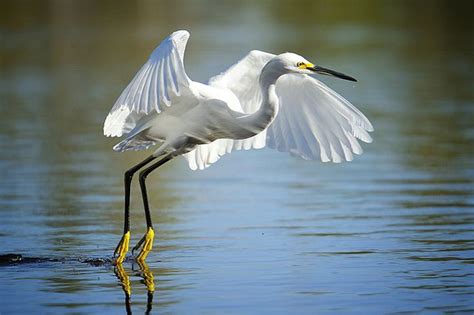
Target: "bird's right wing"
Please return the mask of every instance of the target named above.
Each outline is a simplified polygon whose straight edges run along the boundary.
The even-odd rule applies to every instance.
[[[261,99],[261,94],[259,82],[259,77],[262,70],[266,63],[276,55],[256,50],[251,51],[244,57],[224,72],[211,78],[209,82],[210,85],[231,90],[238,98],[242,106],[242,110],[246,113],[250,114],[256,111],[260,105]]]
[[[325,162],[331,161],[337,163],[344,161],[352,161],[353,153],[361,155],[362,149],[357,140],[369,143],[373,140],[368,132],[375,130],[363,113],[340,95],[318,80],[305,74],[286,74],[279,78],[276,84],[276,93],[279,99],[280,107],[279,112],[270,126],[266,129],[266,145],[271,148],[310,160],[315,160],[319,159]]]
[[[245,113],[252,113],[256,111],[260,105],[261,101],[261,94],[259,82],[259,76],[266,63],[276,55],[256,50],[253,50],[240,60],[224,72],[209,79],[209,85],[231,90],[238,98],[242,107],[238,109]],[[219,139],[211,143],[197,146],[195,149],[184,155],[188,162],[191,169],[203,169],[215,162],[224,154],[229,153],[233,150],[241,150],[258,149],[264,147],[266,134],[263,132],[255,136],[244,140]]]
[[[371,143],[372,139],[368,133],[374,130],[370,121],[353,105],[337,93],[318,80],[307,75],[297,74],[288,74],[281,77],[276,84],[276,91],[280,104],[280,110],[272,124],[264,131],[253,137],[242,140],[220,139],[208,144],[200,145],[185,155],[191,169],[203,169],[215,162],[223,155],[233,150],[269,147],[311,160],[319,159],[325,162],[331,161],[336,162],[349,161],[353,159],[353,153],[358,154],[363,152],[358,140]],[[241,102],[244,113],[252,113],[260,107],[261,97],[258,77],[264,65],[271,59],[274,55],[258,51],[253,51],[224,73],[212,78],[210,84],[232,90]]]
[[[188,92],[193,93],[190,90],[190,80],[185,72],[183,60],[185,48],[190,35],[189,32],[182,30],[173,33],[161,42],[161,44],[153,51],[148,60],[137,73],[119,97],[109,113],[105,121],[103,130],[105,136],[121,136],[131,131],[135,126],[137,121],[144,116],[153,112],[159,113],[167,107],[171,106],[173,98]]]

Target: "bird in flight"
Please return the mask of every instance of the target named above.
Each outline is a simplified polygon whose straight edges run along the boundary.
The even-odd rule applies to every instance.
[[[117,265],[122,263],[129,249],[130,233],[129,213],[130,201],[130,188],[133,175],[141,169],[139,180],[146,218],[147,231],[131,252],[141,248],[137,261],[144,261],[152,248],[154,235],[145,180],[150,173],[175,157],[183,155],[192,170],[208,168],[225,154],[235,150],[269,147],[309,160],[331,161],[336,163],[353,160],[353,154],[363,153],[358,139],[368,143],[372,141],[368,132],[374,131],[371,123],[358,109],[337,93],[311,75],[318,74],[327,75],[351,81],[357,81],[350,76],[313,64],[301,56],[289,52],[277,55],[256,50],[252,51],[224,72],[211,78],[207,84],[192,81],[187,75],[184,68],[184,52],[190,33],[184,30],[173,33],[161,42],[119,97],[106,118],[103,129],[105,136],[126,137],[112,148],[116,151],[144,150],[157,144],[161,144],[150,156],[125,172],[125,208],[124,233],[114,252]]]

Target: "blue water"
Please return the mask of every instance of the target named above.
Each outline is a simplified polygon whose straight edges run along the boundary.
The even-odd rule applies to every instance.
[[[14,253],[47,259],[41,262],[0,266],[0,313],[76,313],[126,313],[125,289],[130,280],[132,313],[142,313],[151,306],[151,313],[248,314],[285,314],[474,313],[474,244],[473,81],[472,12],[470,3],[432,2],[270,2],[225,4],[193,1],[174,4],[140,2],[136,4],[82,2],[6,3],[0,15],[0,75],[0,232],[1,254]],[[304,161],[269,149],[231,153],[205,171],[192,172],[181,157],[149,176],[149,190],[156,234],[154,250],[143,267],[128,259],[122,271],[107,263],[97,266],[82,262],[86,259],[110,259],[123,230],[123,171],[143,159],[148,153],[115,153],[110,149],[117,140],[102,137],[102,123],[113,102],[155,45],[167,34],[182,27],[192,31],[185,59],[189,77],[202,81],[219,72],[253,48],[274,52],[294,51],[319,64],[357,77],[357,84],[323,78],[326,83],[357,105],[375,125],[374,143],[364,146],[365,153],[350,163],[336,165]],[[132,186],[132,244],[138,241],[146,229],[138,186]],[[151,302],[146,291],[154,291]]]

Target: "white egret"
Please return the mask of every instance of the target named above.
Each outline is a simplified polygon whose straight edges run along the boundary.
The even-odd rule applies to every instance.
[[[357,139],[367,142],[372,140],[368,132],[373,131],[371,123],[360,111],[341,96],[310,75],[318,73],[352,81],[357,81],[350,76],[312,64],[304,58],[294,53],[284,53],[279,55],[253,50],[226,71],[210,79],[207,85],[190,80],[184,69],[184,50],[190,34],[183,30],[172,33],[154,50],[148,60],[121,94],[105,120],[103,133],[107,136],[127,136],[124,140],[114,146],[114,150],[119,151],[148,149],[151,145],[162,144],[148,158],[125,172],[125,214],[124,233],[114,253],[117,263],[122,263],[128,250],[130,236],[129,213],[131,180],[134,173],[153,161],[158,160],[140,172],[139,179],[146,217],[147,232],[131,252],[143,247],[136,259],[144,260],[151,249],[154,237],[145,181],[148,174],[176,156],[183,155],[193,170],[206,168],[218,160],[221,156],[234,150],[269,147],[311,160],[319,159],[325,162],[351,161],[354,154],[362,154],[362,149]]]

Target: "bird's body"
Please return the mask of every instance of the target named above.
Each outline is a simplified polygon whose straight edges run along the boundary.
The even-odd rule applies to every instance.
[[[190,34],[186,31],[179,31],[172,34],[161,43],[119,98],[107,117],[104,126],[104,134],[108,136],[128,136],[113,148],[117,151],[148,149],[152,145],[162,143],[148,159],[125,173],[125,227],[124,236],[117,249],[119,255],[117,262],[122,262],[128,247],[129,230],[128,215],[130,183],[133,173],[153,160],[163,156],[161,160],[141,173],[140,180],[147,218],[148,232],[135,248],[146,242],[139,257],[144,259],[151,248],[153,233],[146,194],[145,179],[148,173],[176,156],[184,155],[192,169],[202,169],[217,161],[221,156],[233,150],[270,147],[308,159],[337,162],[353,160],[352,153],[359,154],[363,152],[356,139],[371,142],[368,132],[374,130],[365,116],[346,100],[323,84],[307,75],[316,72],[354,81],[351,77],[312,64],[302,57],[292,53],[276,55],[254,50],[223,73],[210,79],[207,85],[189,80],[184,70],[184,50]]]

